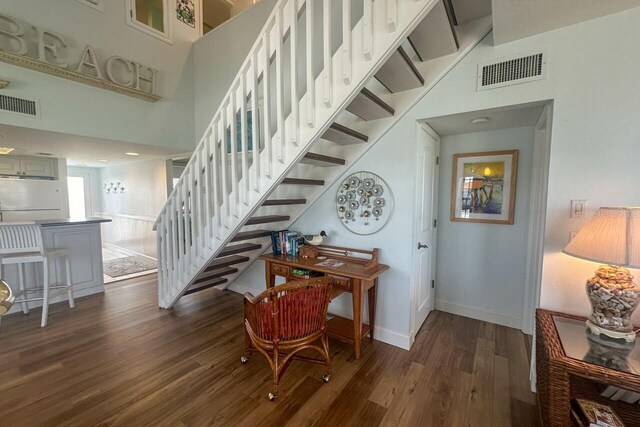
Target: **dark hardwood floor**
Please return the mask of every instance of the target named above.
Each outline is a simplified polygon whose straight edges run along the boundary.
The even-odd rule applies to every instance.
[[[362,359],[355,361],[351,347],[332,340],[333,376],[328,385],[322,382],[323,367],[295,361],[285,375],[277,402],[268,401],[272,373],[263,357],[255,356],[244,366],[238,361],[243,352],[242,297],[234,292],[213,289],[183,298],[172,311],[157,308],[155,274],[106,286],[107,293],[79,299],[75,311],[64,304],[53,305],[48,328],[40,330],[37,309],[27,316],[16,314],[4,318],[0,327],[0,426],[73,425],[146,425],[345,426],[528,426],[537,424],[534,396],[529,390],[528,369],[529,339],[519,331],[445,313],[433,312],[422,328],[411,351],[405,351],[377,341],[365,344]]]

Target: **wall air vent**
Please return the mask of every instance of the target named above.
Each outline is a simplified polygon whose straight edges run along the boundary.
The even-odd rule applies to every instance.
[[[4,95],[0,95],[0,112],[3,111],[21,114],[29,115],[34,117],[38,116],[37,104],[35,101],[19,98]]]
[[[485,62],[478,65],[478,90],[482,90],[529,82],[546,78],[546,68],[547,56],[546,52],[538,52],[538,53],[527,55],[519,55],[508,58],[503,58],[498,61]]]

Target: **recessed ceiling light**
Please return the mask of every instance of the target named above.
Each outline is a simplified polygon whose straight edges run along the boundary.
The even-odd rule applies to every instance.
[[[99,162],[106,163],[110,161],[106,159],[98,159]]]
[[[0,154],[5,155],[11,153],[16,148],[8,147],[0,147]]]
[[[126,155],[133,156],[138,156],[139,154],[140,153],[132,152],[129,152],[125,153]]]
[[[488,117],[478,117],[480,118],[476,118],[472,120],[471,119],[471,124],[481,124],[486,123],[490,120],[489,119]]]

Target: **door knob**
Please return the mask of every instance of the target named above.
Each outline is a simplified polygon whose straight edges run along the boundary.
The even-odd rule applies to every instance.
[[[428,245],[424,245],[419,242],[418,245],[418,249],[427,248],[428,248]]]

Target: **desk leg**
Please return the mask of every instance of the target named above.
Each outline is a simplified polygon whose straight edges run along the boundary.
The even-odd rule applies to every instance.
[[[272,274],[271,263],[266,261],[265,266],[265,274],[267,289],[271,288],[275,286],[275,276],[276,275]]]
[[[355,358],[359,360],[361,351],[362,331],[362,317],[364,298],[362,287],[363,283],[360,279],[355,279],[353,282],[353,313],[354,335]]]
[[[375,319],[376,306],[377,296],[377,288],[378,280],[377,278],[373,280],[373,285],[368,291],[368,309],[369,311],[370,341],[373,341],[374,337]]]

